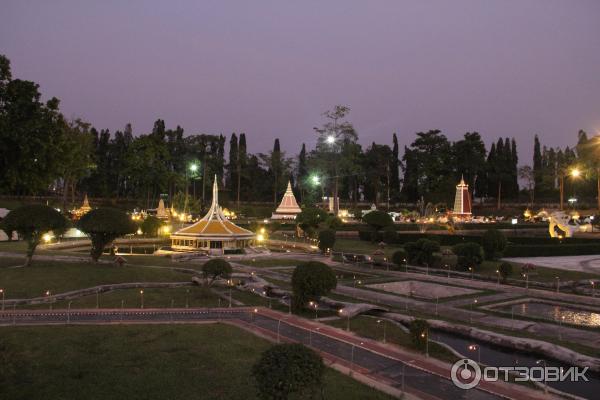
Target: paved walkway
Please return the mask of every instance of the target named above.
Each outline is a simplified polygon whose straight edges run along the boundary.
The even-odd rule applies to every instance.
[[[552,397],[526,387],[502,382],[481,382],[476,389],[465,391],[454,386],[450,380],[450,365],[434,359],[393,346],[358,337],[351,333],[322,324],[291,315],[264,308],[220,308],[215,309],[185,309],[63,310],[46,311],[38,310],[0,313],[0,325],[102,324],[192,323],[222,321],[238,324],[277,341],[284,340],[303,343],[320,352],[328,360],[348,369],[351,374],[360,374],[389,389],[398,393],[404,390],[413,397],[424,399],[492,399],[507,398],[523,400],[547,399]]]

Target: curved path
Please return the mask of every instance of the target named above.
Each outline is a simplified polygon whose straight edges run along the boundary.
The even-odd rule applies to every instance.
[[[547,399],[552,397],[525,387],[501,382],[483,382],[475,389],[465,391],[454,386],[449,379],[450,365],[396,347],[357,337],[352,334],[332,327],[264,308],[216,308],[212,309],[165,309],[81,310],[62,310],[46,311],[38,310],[0,313],[0,325],[115,324],[143,324],[196,323],[221,321],[235,324],[270,339],[304,343],[318,351],[329,361],[372,382],[377,386],[397,395],[405,391],[409,398],[434,399],[471,399],[476,400],[508,398],[522,400]]]

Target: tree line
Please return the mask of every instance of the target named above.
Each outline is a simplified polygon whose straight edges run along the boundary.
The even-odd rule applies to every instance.
[[[340,105],[322,114],[322,122],[310,135],[317,138],[314,150],[302,144],[297,155],[287,155],[276,138],[269,152],[253,154],[247,151],[247,136],[244,132],[231,134],[228,138],[221,134],[189,133],[179,126],[169,129],[161,118],[155,121],[151,132],[134,136],[132,124],[114,132],[104,129],[97,129],[81,119],[69,120],[62,115],[56,97],[43,103],[37,83],[12,78],[9,59],[0,55],[0,171],[0,193],[16,195],[51,194],[62,197],[63,203],[74,202],[76,196],[86,192],[91,197],[137,199],[141,206],[154,207],[160,195],[175,204],[185,202],[193,210],[198,210],[210,200],[212,177],[216,174],[224,190],[224,201],[238,205],[242,202],[279,202],[289,179],[300,203],[317,204],[323,196],[337,196],[345,203],[371,202],[380,205],[403,203],[452,203],[457,182],[462,178],[469,184],[475,198],[498,202],[519,200],[519,193],[524,199],[558,201],[557,192],[569,169],[578,166],[584,173],[581,180],[567,179],[567,189],[570,193],[576,184],[578,196],[594,198],[598,174],[598,139],[580,130],[575,148],[553,148],[542,146],[536,134],[532,165],[519,165],[516,139],[507,137],[499,138],[488,149],[478,132],[468,132],[459,140],[451,141],[439,130],[418,132],[413,142],[400,153],[397,133],[391,134],[391,144],[372,143],[364,147],[358,142],[359,134],[349,120],[350,108]]]

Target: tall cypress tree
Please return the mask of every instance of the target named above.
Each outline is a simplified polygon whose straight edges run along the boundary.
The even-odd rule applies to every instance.
[[[280,146],[280,142],[278,138],[275,138],[273,150],[271,156],[271,164],[270,166],[273,179],[273,193],[274,205],[277,205],[278,199],[278,194],[282,173],[282,156]]]
[[[302,203],[304,196],[304,190],[308,173],[307,167],[306,152],[306,147],[303,142],[301,150],[298,157],[297,178],[297,187],[300,192],[300,200]]]
[[[404,163],[404,171],[403,182],[401,194],[407,202],[417,202],[419,194],[418,181],[418,164],[413,150],[411,150],[405,146],[403,159]]]
[[[400,165],[399,154],[399,150],[398,141],[396,133],[394,133],[393,138],[392,159],[390,164],[391,168],[390,181],[391,183],[390,188],[392,193],[391,197],[394,199],[397,199],[400,192],[399,163]]]
[[[542,190],[543,172],[542,158],[541,147],[539,139],[537,133],[534,137],[534,144],[533,163],[534,185],[534,189],[535,197],[538,198]]]
[[[233,194],[236,192],[238,178],[237,180],[239,159],[238,142],[237,135],[233,132],[230,139],[229,148],[229,162],[227,168],[227,180],[226,185],[229,190],[231,194],[231,198],[233,198]]]
[[[237,192],[237,205],[238,211],[240,206],[240,201],[242,183],[247,188],[247,167],[248,163],[247,158],[247,153],[246,138],[245,133],[241,133],[239,139],[238,147],[237,180],[236,190]]]
[[[519,187],[518,178],[518,156],[516,140],[513,137],[511,140],[511,172],[512,186],[512,190],[515,195],[515,198],[518,198]]]

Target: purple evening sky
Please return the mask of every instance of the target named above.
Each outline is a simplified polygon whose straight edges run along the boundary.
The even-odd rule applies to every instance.
[[[45,97],[59,96],[65,116],[85,118],[99,128],[120,129],[130,121],[136,134],[147,133],[155,119],[164,118],[168,127],[183,126],[187,133],[216,133],[247,132],[250,151],[267,151],[278,136],[289,155],[298,153],[302,141],[312,148],[316,140],[312,128],[322,122],[321,113],[337,103],[351,106],[350,120],[356,125],[362,143],[391,143],[391,133],[398,132],[401,144],[409,144],[417,131],[440,128],[453,141],[468,131],[479,130],[488,144],[499,136],[515,136],[519,143],[522,163],[530,163],[534,133],[539,133],[543,144],[555,146],[574,145],[578,129],[600,134],[600,0],[412,1],[163,1],[44,1],[0,0],[0,52],[11,58],[14,77],[38,81]]]

